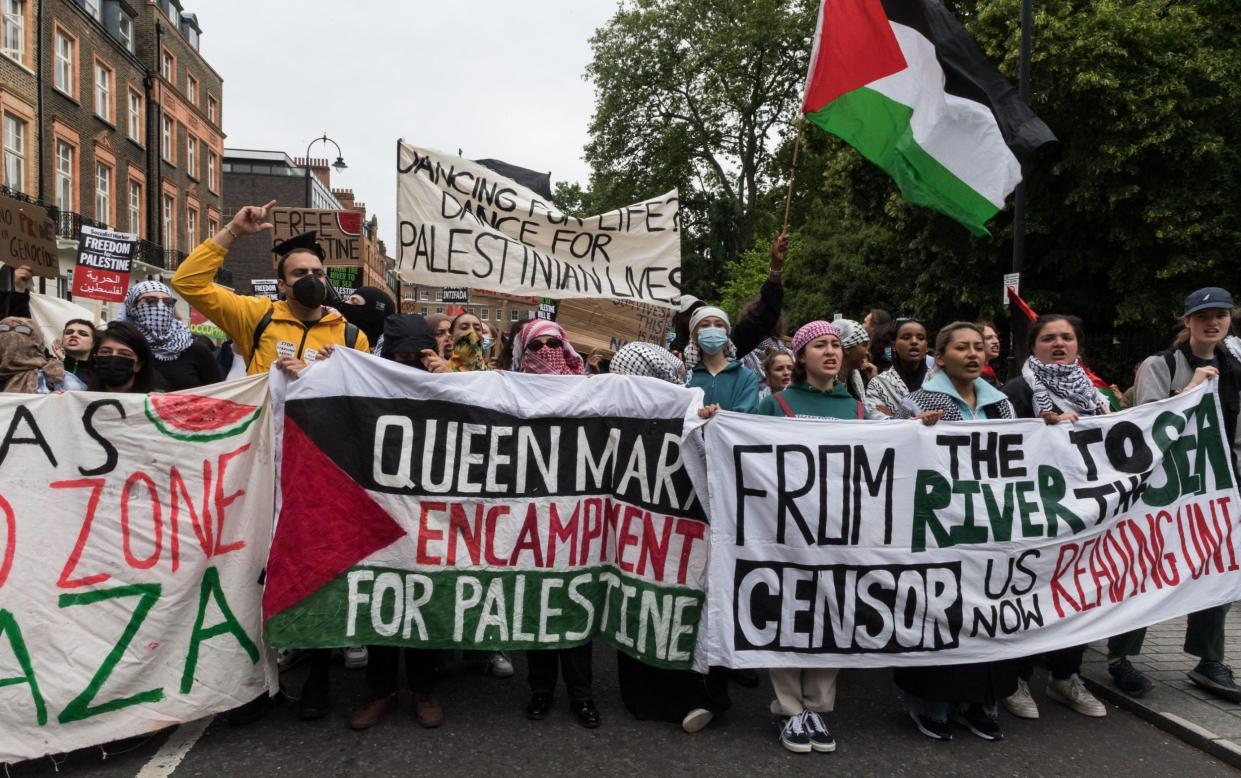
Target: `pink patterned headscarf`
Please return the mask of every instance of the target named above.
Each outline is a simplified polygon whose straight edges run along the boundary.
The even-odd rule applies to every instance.
[[[521,330],[516,337],[518,350],[521,355],[521,371],[527,373],[561,375],[583,375],[585,371],[584,360],[572,349],[565,332],[557,323],[544,320],[535,320]],[[553,349],[546,346],[538,350],[530,350],[529,345],[536,339],[544,336],[559,338],[563,345],[561,349]]]
[[[799,354],[805,346],[819,338],[830,335],[840,339],[841,335],[840,330],[831,323],[821,320],[808,322],[798,330],[793,338],[792,347],[794,354]]]

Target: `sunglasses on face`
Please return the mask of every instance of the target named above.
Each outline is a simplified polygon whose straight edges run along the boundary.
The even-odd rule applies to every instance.
[[[176,304],[176,300],[171,298],[142,297],[134,303],[136,307],[151,307],[160,305],[164,305],[170,308],[175,308]]]
[[[16,325],[0,324],[0,332],[15,332],[19,334],[28,335],[33,334],[33,330],[29,325],[21,324]]]
[[[557,338],[549,338],[545,340],[536,340],[529,345],[528,350],[533,352],[537,352],[541,350],[546,346],[555,349],[561,349],[563,346],[563,342]]]

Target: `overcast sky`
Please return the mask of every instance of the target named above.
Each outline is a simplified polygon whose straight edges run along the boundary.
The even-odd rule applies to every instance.
[[[460,148],[470,158],[496,158],[552,174],[553,181],[588,181],[588,168],[581,156],[593,107],[593,88],[581,78],[590,57],[589,38],[614,12],[618,0],[457,0],[359,0],[346,4],[316,0],[185,0],[185,10],[196,13],[202,29],[201,52],[224,79],[223,116],[227,147],[286,151],[292,158],[304,155],[308,143],[325,132],[340,145],[348,170],[333,174],[333,186],[352,189],[379,219],[380,235],[395,257],[395,158],[397,138],[450,153]],[[318,143],[312,156],[335,158],[331,145]]]

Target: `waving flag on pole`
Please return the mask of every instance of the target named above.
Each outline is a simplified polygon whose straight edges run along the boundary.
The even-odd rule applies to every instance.
[[[950,12],[934,0],[822,0],[802,110],[810,122],[841,138],[893,177],[907,201],[932,208],[954,218],[976,234],[988,234],[984,224],[1000,209],[1022,178],[1022,166],[1037,149],[1056,140],[1049,128],[1019,98],[1015,89],[1003,78]]]

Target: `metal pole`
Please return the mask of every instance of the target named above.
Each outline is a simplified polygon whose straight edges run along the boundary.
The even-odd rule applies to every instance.
[[[1022,5],[1018,91],[1020,99],[1028,104],[1030,87],[1030,63],[1031,59],[1033,15],[1032,8],[1033,0],[1022,0]],[[1018,274],[1022,272],[1024,260],[1026,222],[1026,186],[1023,176],[1015,191],[1013,234],[1012,272]],[[1015,326],[1010,326],[1008,373],[1010,377],[1017,374],[1017,351],[1014,336]],[[1015,306],[1009,305],[1013,324],[1017,323],[1016,317],[1024,315]]]

